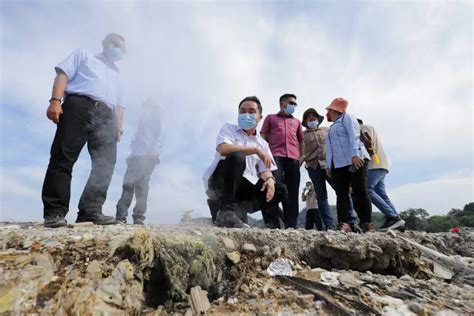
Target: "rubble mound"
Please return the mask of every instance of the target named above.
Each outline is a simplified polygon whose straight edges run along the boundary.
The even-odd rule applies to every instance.
[[[79,314],[116,313],[165,315],[169,313],[194,314],[205,312],[210,314],[235,313],[274,313],[287,312],[301,314],[379,314],[420,315],[450,312],[461,314],[474,314],[474,235],[434,234],[415,232],[395,232],[362,234],[298,230],[238,229],[221,229],[210,226],[166,225],[135,226],[131,225],[99,226],[85,223],[57,229],[47,229],[35,223],[22,225],[0,224],[0,313],[33,314]]]

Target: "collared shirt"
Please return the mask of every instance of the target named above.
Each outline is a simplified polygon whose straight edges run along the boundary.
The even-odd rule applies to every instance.
[[[322,170],[326,168],[326,140],[328,133],[329,129],[326,127],[318,127],[316,128],[307,128],[304,132],[304,160],[307,166],[315,169],[319,166]]]
[[[277,114],[270,114],[265,119],[260,133],[268,135],[269,145],[274,156],[283,157],[287,157],[298,160],[300,159],[300,146],[299,144],[303,142],[303,136],[302,127],[300,121],[292,116],[287,116],[280,112]]]
[[[161,146],[161,114],[158,112],[149,112],[145,111],[139,121],[138,128],[136,132],[133,140],[131,143],[131,152],[130,157],[139,156],[154,156],[158,154],[158,151]]]
[[[55,67],[56,72],[63,71],[68,78],[68,83],[65,92],[68,94],[77,94],[86,96],[105,103],[113,110],[116,105],[123,106],[123,98],[122,94],[123,90],[119,78],[119,71],[115,64],[107,62],[103,54],[89,55],[84,49],[77,49],[64,60]]]
[[[371,138],[375,148],[375,152],[376,152],[380,162],[379,164],[376,164],[375,159],[373,159],[369,162],[368,167],[369,170],[376,169],[383,169],[389,171],[389,167],[388,160],[386,156],[380,139],[377,134],[375,130],[372,126],[363,124],[361,127],[361,132],[367,132]]]
[[[231,144],[249,147],[259,147],[274,160],[267,142],[259,135],[257,134],[250,136],[242,129],[237,125],[226,123],[221,128],[216,139],[216,152],[214,160],[203,176],[203,181],[207,192],[208,184],[210,178],[214,172],[220,160],[223,160],[227,157],[220,155],[217,149],[217,147],[222,144]],[[262,160],[255,154],[246,156],[246,168],[243,175],[245,178],[253,184],[257,183],[259,179],[259,174],[268,171],[273,171],[277,169],[275,162],[273,161],[271,168],[267,168]]]
[[[331,126],[326,141],[326,167],[330,169],[333,163],[334,168],[341,168],[352,164],[352,158],[357,156],[361,158],[370,160],[370,157],[364,145],[360,139],[360,127],[355,117],[348,114],[343,114],[337,118]]]

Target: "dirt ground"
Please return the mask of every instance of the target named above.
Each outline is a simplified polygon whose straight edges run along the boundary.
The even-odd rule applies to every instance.
[[[150,225],[144,226],[124,225],[100,226],[85,224],[56,229],[47,229],[36,223],[11,224],[3,222],[0,226],[0,314],[73,314],[82,315],[103,314],[190,315],[202,312],[209,314],[290,315],[294,314],[349,315],[355,314],[414,315],[457,315],[474,314],[474,234],[462,235],[448,233],[434,234],[415,232],[396,232],[361,234],[299,230],[239,229],[222,229],[204,225]]]

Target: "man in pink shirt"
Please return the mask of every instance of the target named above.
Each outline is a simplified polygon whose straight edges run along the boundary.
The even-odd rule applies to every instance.
[[[300,178],[300,158],[302,151],[303,135],[301,122],[292,115],[297,105],[296,101],[297,97],[293,94],[285,94],[280,97],[280,111],[276,114],[268,115],[265,119],[261,131],[261,135],[268,142],[278,168],[273,173],[278,182],[282,182],[286,184],[288,191],[288,198],[282,202],[283,206],[285,224],[287,228],[296,228],[299,209],[298,202]]]

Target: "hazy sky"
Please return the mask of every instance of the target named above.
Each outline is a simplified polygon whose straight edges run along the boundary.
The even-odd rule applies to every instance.
[[[262,101],[265,114],[278,112],[278,96],[288,92],[297,94],[300,105],[295,115],[300,118],[305,109],[311,106],[322,112],[334,97],[343,97],[350,101],[349,111],[377,129],[391,163],[391,169],[386,181],[389,193],[399,211],[412,207],[426,208],[431,214],[441,214],[474,200],[473,169],[473,14],[471,1],[371,1],[366,2],[344,1],[327,2],[305,1],[278,2],[222,1],[218,2],[190,1],[170,2],[143,1],[0,1],[1,44],[0,49],[1,212],[0,220],[42,220],[41,189],[55,127],[45,116],[54,76],[54,66],[76,48],[83,48],[92,53],[101,51],[101,41],[108,32],[118,32],[126,38],[128,51],[120,67],[126,86],[127,97],[124,136],[119,145],[117,165],[104,209],[104,214],[113,215],[120,194],[126,159],[142,102],[150,96],[159,101],[164,111],[164,140],[161,161],[151,181],[148,216],[149,222],[176,223],[184,210],[195,209],[193,216],[209,216],[201,176],[213,159],[216,133],[224,122],[236,122],[238,102],[247,95],[257,95]],[[85,148],[73,171],[72,196],[68,220],[74,221],[77,210],[77,203],[90,171],[90,159]],[[306,170],[302,169],[302,185],[308,178]],[[330,191],[330,203],[335,205],[335,195]]]

